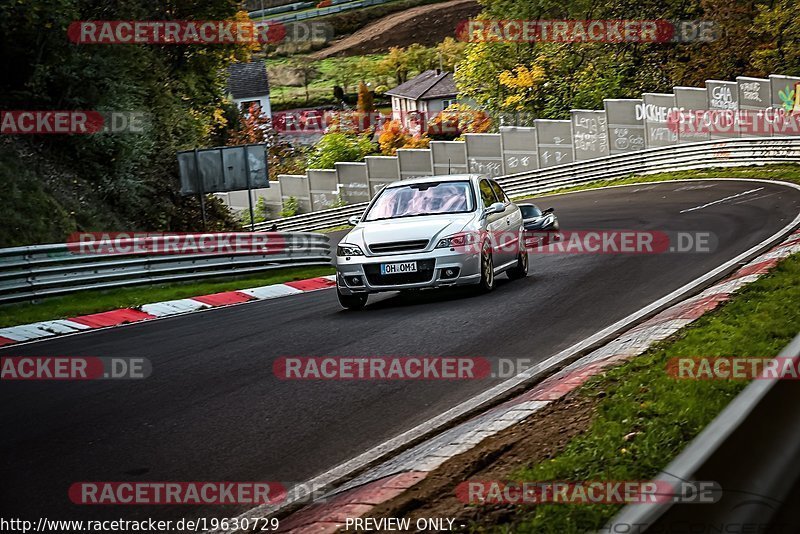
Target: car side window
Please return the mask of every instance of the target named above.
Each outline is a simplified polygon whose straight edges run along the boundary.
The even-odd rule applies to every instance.
[[[499,201],[503,202],[507,204],[511,202],[498,183],[494,181],[490,181],[491,185],[492,186]]]
[[[492,204],[498,201],[494,191],[491,186],[488,180],[483,179],[485,180],[481,180],[479,185],[481,197],[485,207],[488,207]]]

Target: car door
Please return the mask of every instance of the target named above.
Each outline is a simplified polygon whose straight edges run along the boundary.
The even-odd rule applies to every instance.
[[[500,212],[487,215],[486,220],[486,229],[489,234],[489,239],[492,244],[493,254],[493,260],[495,268],[509,261],[502,248],[497,246],[506,226],[505,217],[505,212]],[[485,208],[489,207],[493,204],[501,201],[497,196],[488,179],[481,179],[479,185],[480,194]]]
[[[504,203],[505,207],[501,220],[501,247],[503,250],[503,263],[514,261],[518,256],[520,244],[519,240],[523,223],[521,213],[518,207],[512,203],[499,184],[493,180],[489,181],[499,201]]]

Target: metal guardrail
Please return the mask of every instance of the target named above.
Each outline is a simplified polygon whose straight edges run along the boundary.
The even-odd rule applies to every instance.
[[[745,138],[709,141],[646,149],[639,151],[571,163],[528,172],[498,177],[497,180],[511,196],[532,195],[595,181],[663,172],[719,167],[758,165],[791,162],[800,162],[800,137],[772,137],[768,138]],[[309,231],[333,227],[345,224],[350,216],[362,213],[368,203],[360,203],[338,208],[333,208],[256,224],[256,230],[264,230],[275,224],[281,231]]]
[[[393,0],[355,0],[355,1],[332,5],[327,7],[312,9],[305,9],[299,12],[277,13],[273,15],[268,14],[264,15],[263,22],[279,22],[281,23],[301,21],[343,12],[355,9],[388,3]],[[250,12],[251,17],[261,16],[255,12]]]
[[[4,303],[69,293],[87,289],[101,289],[149,283],[182,281],[216,276],[249,274],[287,266],[329,265],[331,261],[330,238],[324,234],[306,233],[278,233],[267,235],[268,246],[261,248],[253,246],[219,248],[212,252],[190,253],[173,253],[153,252],[153,245],[169,237],[128,239],[119,242],[115,252],[106,254],[83,253],[83,250],[99,250],[89,241],[82,250],[80,243],[49,244],[0,249],[0,303]],[[123,253],[123,246],[130,246],[132,251],[135,244],[146,252]],[[198,240],[204,236],[211,236],[218,239],[222,234],[196,234]]]
[[[800,384],[797,380],[755,379],[662,471],[656,481],[672,485],[693,481],[713,481],[719,485],[716,503],[680,503],[664,502],[628,505],[600,531],[605,533],[674,532],[750,532],[789,533],[800,532],[800,517],[795,509],[800,492]],[[793,360],[795,370],[800,359],[800,334],[777,357]]]

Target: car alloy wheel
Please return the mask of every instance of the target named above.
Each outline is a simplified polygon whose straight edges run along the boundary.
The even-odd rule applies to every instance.
[[[514,267],[510,268],[507,272],[508,278],[511,280],[515,280],[524,278],[528,275],[529,261],[528,255],[526,249],[522,249],[519,254],[517,263]]]
[[[479,286],[480,292],[490,292],[494,287],[494,275],[493,258],[490,245],[487,243],[482,247],[481,256],[481,276]]]

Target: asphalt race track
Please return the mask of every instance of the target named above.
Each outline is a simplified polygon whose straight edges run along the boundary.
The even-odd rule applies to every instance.
[[[220,509],[75,506],[68,501],[67,488],[77,481],[281,481],[287,485],[306,480],[440,413],[496,383],[499,379],[452,381],[281,381],[272,375],[272,360],[282,356],[471,356],[545,359],[672,291],[764,240],[792,220],[800,210],[800,191],[776,184],[717,180],[635,185],[542,198],[540,208],[555,207],[563,230],[618,229],[704,231],[716,234],[719,246],[713,253],[630,255],[600,254],[566,255],[531,254],[531,276],[513,283],[501,276],[494,292],[481,297],[462,290],[425,291],[410,296],[393,293],[372,297],[364,312],[341,311],[332,290],[259,302],[6,348],[0,355],[59,355],[146,357],[153,363],[152,377],[139,381],[63,382],[2,382],[0,389],[3,516],[52,519],[232,516],[243,509]]]

